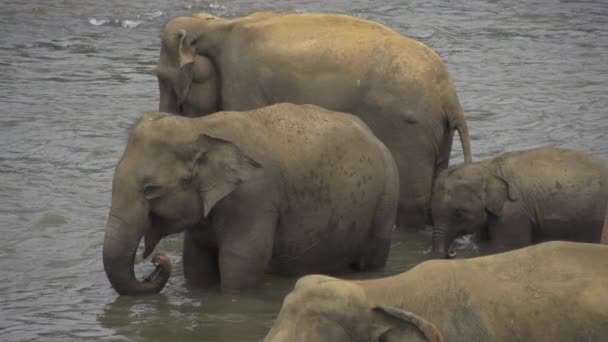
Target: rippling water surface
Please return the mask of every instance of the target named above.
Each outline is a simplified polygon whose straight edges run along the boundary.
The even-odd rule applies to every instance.
[[[3,0],[0,13],[0,233],[0,341],[254,341],[263,338],[294,279],[266,276],[260,289],[242,296],[220,296],[214,292],[186,291],[180,266],[160,295],[143,298],[118,298],[109,285],[102,268],[101,255],[103,230],[109,205],[112,173],[125,144],[127,129],[143,111],[156,110],[158,98],[157,82],[152,72],[159,54],[160,30],[171,17],[204,11],[229,18],[260,10],[344,13],[380,22],[430,45],[444,58],[456,82],[472,133],[474,157],[480,159],[502,152],[547,145],[577,148],[608,161],[608,4],[603,1],[444,1],[438,0],[392,1],[171,1],[157,0],[109,1],[77,0],[34,2]],[[369,277],[404,271],[425,258],[431,244],[428,233],[398,233],[387,268]],[[182,260],[178,237],[163,242],[157,249],[169,253],[176,265]],[[460,146],[455,142],[452,163],[461,162]],[[146,260],[135,267],[139,275],[151,268]],[[464,242],[469,254],[476,254],[475,245]]]

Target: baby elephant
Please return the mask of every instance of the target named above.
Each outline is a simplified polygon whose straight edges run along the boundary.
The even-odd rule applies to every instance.
[[[326,276],[314,275],[304,277],[297,282],[293,291],[285,298],[279,314],[264,342],[347,342],[404,342],[408,341],[451,342],[490,341],[494,342],[529,341],[605,341],[608,335],[608,296],[605,286],[608,281],[608,267],[604,267],[608,258],[608,245],[553,241],[501,254],[469,259],[427,261],[404,273],[390,277],[363,281],[346,281]]]
[[[221,112],[195,119],[161,113],[147,113],[134,128],[114,175],[111,209],[106,229],[103,250],[104,267],[111,284],[120,295],[135,295],[159,292],[170,275],[170,261],[161,255],[152,259],[158,269],[143,281],[136,280],[133,269],[136,250],[143,237],[145,244],[144,258],[148,256],[162,237],[185,231],[183,253],[184,276],[191,286],[200,287],[220,284],[223,291],[234,291],[254,286],[264,272],[291,274],[324,273],[344,270],[349,267],[360,270],[379,268],[385,264],[390,245],[397,207],[399,183],[396,165],[388,150],[359,119],[349,114],[333,112],[311,105],[279,104],[245,112]]]
[[[602,161],[594,159],[580,152],[561,148],[547,147],[530,150],[508,153],[494,159],[448,168],[440,174],[435,184],[432,202],[432,212],[434,221],[433,242],[433,251],[441,257],[451,257],[455,254],[450,246],[454,239],[463,234],[478,233],[489,240],[497,251],[509,250],[548,240],[567,240],[585,242],[599,242],[605,210],[608,200],[608,168]]]

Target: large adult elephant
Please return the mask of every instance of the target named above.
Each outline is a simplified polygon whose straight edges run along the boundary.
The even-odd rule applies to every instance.
[[[138,295],[160,291],[168,279],[170,262],[166,256],[160,255],[152,258],[158,269],[142,283],[135,279],[133,267],[135,253],[143,236],[145,244],[144,257],[148,256],[162,237],[185,231],[183,253],[184,274],[190,286],[201,287],[220,285],[223,291],[236,291],[254,286],[264,272],[292,275],[343,271],[348,269],[369,270],[384,266],[388,254],[396,215],[399,181],[396,165],[389,151],[359,119],[349,114],[333,112],[311,105],[278,104],[246,112],[221,112],[199,118],[189,118],[161,113],[146,114],[133,130],[114,175],[112,200],[103,249],[104,268],[113,287],[120,295]]]
[[[264,342],[376,342],[404,342],[408,341],[451,342],[489,341],[498,342],[525,341],[604,341],[608,335],[608,297],[605,286],[608,281],[608,245],[567,242],[548,242],[515,251],[471,259],[427,261],[404,273],[390,277],[363,281],[347,281],[326,276],[310,275],[298,280],[292,292],[285,298],[279,314]]]
[[[471,146],[466,121],[451,78],[445,65],[437,54],[429,47],[377,23],[343,15],[256,13],[245,17],[227,20],[206,14],[175,18],[164,27],[162,46],[157,72],[160,91],[160,110],[188,116],[201,116],[220,110],[247,110],[279,102],[317,105],[332,110],[354,114],[364,121],[392,153],[398,166],[401,183],[397,226],[420,228],[430,221],[430,202],[433,180],[437,173],[448,166],[454,130],[458,130],[466,163],[471,162]]]
[[[435,225],[433,233],[433,250],[441,256],[453,256],[454,252],[450,248],[452,241],[459,235],[477,233],[489,239],[495,250],[500,251],[513,249],[548,240],[566,240],[588,242],[599,242],[605,210],[608,200],[608,168],[604,162],[578,151],[552,147],[547,147],[508,153],[495,158],[464,165],[451,167],[440,174],[436,182],[432,200]]]
[[[605,287],[608,280],[608,245],[555,241],[504,253],[471,259],[427,261],[406,272],[391,277],[362,281],[347,281],[326,276],[310,275],[298,280],[293,290],[285,299],[280,312],[264,342],[373,342],[378,341],[391,342],[424,341],[431,342],[510,341],[604,341],[608,335],[608,295]]]

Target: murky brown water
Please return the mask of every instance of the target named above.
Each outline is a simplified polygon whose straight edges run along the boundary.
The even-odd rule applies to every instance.
[[[242,296],[219,296],[216,292],[186,291],[180,266],[161,295],[142,298],[118,298],[107,282],[101,263],[103,230],[108,210],[113,169],[125,145],[126,130],[142,111],[156,110],[158,93],[153,72],[159,51],[159,35],[164,22],[175,16],[204,11],[227,17],[244,15],[257,10],[309,12],[340,12],[378,21],[431,45],[446,60],[455,80],[472,131],[474,156],[479,159],[502,152],[551,144],[579,149],[608,160],[608,7],[606,1],[479,1],[446,2],[441,0],[389,1],[260,1],[77,0],[34,2],[3,0],[0,7],[0,318],[0,341],[254,341],[263,338],[294,279],[266,276],[262,288]],[[398,273],[425,259],[431,244],[427,233],[398,233],[388,265],[382,272],[364,275],[368,277]],[[168,252],[176,266],[182,261],[178,237],[163,242],[157,249]],[[460,148],[456,142],[452,163],[461,162]],[[150,269],[147,260],[136,267],[139,274]],[[468,255],[476,254],[475,245],[467,244]]]

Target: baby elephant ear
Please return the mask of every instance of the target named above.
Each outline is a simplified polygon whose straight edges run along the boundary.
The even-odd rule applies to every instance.
[[[388,328],[377,340],[390,342],[405,341],[415,341],[413,340],[432,342],[443,342],[444,340],[442,335],[435,325],[421,317],[411,312],[406,311],[393,307],[380,306],[372,308],[373,312],[377,313],[388,319]]]
[[[514,186],[504,177],[494,174],[488,174],[485,180],[483,194],[483,201],[485,206],[488,211],[497,216],[501,215],[504,204],[507,200],[512,201],[516,201],[518,198]]]
[[[233,191],[240,185],[253,178],[259,177],[263,171],[262,165],[247,155],[233,142],[212,137],[203,133],[197,140],[197,148],[199,151],[194,158],[194,162],[201,187],[200,192],[203,200],[204,212],[204,216],[207,217],[212,208],[222,199]]]

